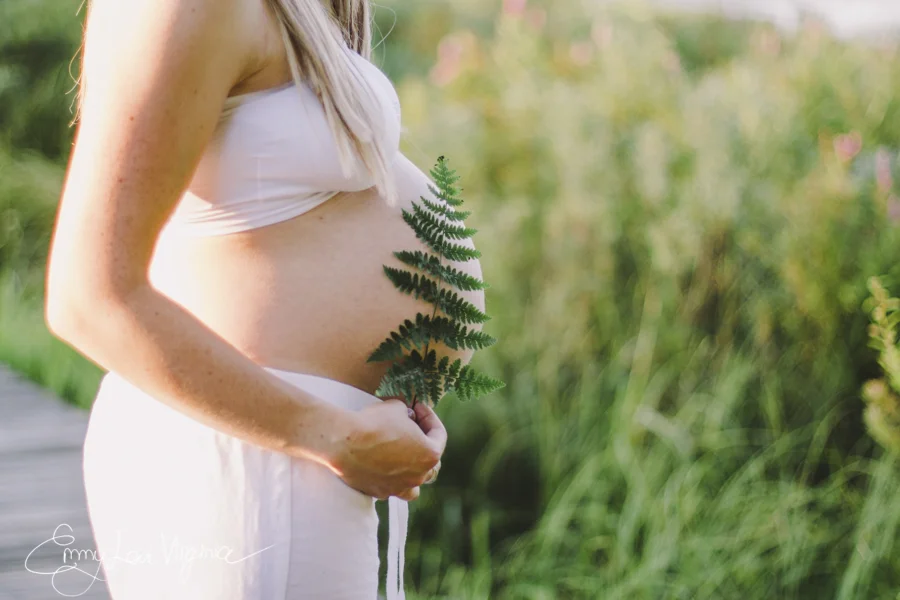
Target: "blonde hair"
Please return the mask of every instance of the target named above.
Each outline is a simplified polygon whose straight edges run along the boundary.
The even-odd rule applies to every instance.
[[[372,44],[370,0],[269,0],[278,18],[283,40],[287,48],[291,71],[295,83],[305,80],[316,93],[322,104],[329,124],[337,143],[345,176],[350,173],[354,150],[373,177],[379,191],[391,205],[395,205],[396,191],[390,167],[392,153],[380,143],[385,122],[372,89],[355,64],[345,59],[346,46],[367,60],[371,59]]]
[[[355,51],[368,61],[372,59],[371,0],[267,0],[277,18],[282,40],[286,49],[293,80],[298,85],[305,83],[313,90],[320,101],[337,146],[343,175],[349,178],[356,170],[355,163],[360,160],[372,177],[379,192],[391,206],[396,205],[397,192],[391,168],[392,150],[384,145],[386,123],[374,90],[355,62],[348,59],[347,50]],[[78,106],[74,123],[78,118],[84,93],[84,81],[81,77],[77,100]]]

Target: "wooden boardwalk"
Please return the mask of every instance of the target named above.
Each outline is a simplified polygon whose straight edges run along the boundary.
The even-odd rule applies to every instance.
[[[52,600],[56,598],[75,597],[85,600],[108,600],[109,596],[100,571],[96,582],[91,575],[98,572],[99,564],[90,552],[95,548],[88,520],[82,478],[82,448],[88,417],[86,412],[67,405],[46,391],[0,365],[0,600]],[[74,550],[82,551],[80,557],[74,555]]]

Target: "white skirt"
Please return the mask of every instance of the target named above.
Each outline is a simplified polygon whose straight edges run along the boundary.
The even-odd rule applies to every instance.
[[[90,519],[102,572],[114,600],[373,600],[377,599],[379,563],[375,498],[352,489],[323,465],[255,446],[202,424],[152,398],[116,374],[108,373],[103,379],[91,411],[83,455],[84,480]],[[272,374],[350,411],[382,400],[348,384],[317,376],[267,368]],[[409,505],[395,496],[389,499],[390,533],[386,591],[388,600],[403,599],[403,561]]]

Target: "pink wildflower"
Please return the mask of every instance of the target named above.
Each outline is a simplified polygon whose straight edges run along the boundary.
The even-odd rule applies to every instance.
[[[763,53],[774,56],[774,55],[778,55],[781,49],[781,40],[779,36],[776,32],[770,30],[761,32],[757,40],[758,47]]]
[[[879,148],[875,157],[875,176],[878,189],[882,192],[887,192],[891,190],[893,186],[893,178],[891,168],[891,158],[889,153],[882,148]]]
[[[590,36],[598,48],[602,49],[606,47],[611,43],[613,35],[613,28],[611,24],[607,22],[603,22],[598,20],[593,23]]]
[[[451,34],[442,39],[439,43],[438,48],[438,56],[437,61],[431,71],[430,75],[435,84],[441,86],[446,85],[453,81],[459,74],[461,70],[461,60],[464,48],[460,38]]]
[[[898,199],[896,195],[892,194],[888,197],[887,208],[887,215],[890,221],[894,223],[900,222],[900,199]]]
[[[546,22],[546,11],[542,8],[529,8],[525,13],[525,19],[532,28],[537,31],[542,31]]]
[[[519,17],[524,13],[526,2],[526,0],[503,0],[503,13],[512,16]]]
[[[682,69],[681,61],[677,53],[668,50],[663,57],[662,62],[663,68],[668,72],[675,74],[680,73]]]
[[[862,147],[862,138],[858,131],[854,131],[849,134],[845,134],[837,136],[834,141],[834,145],[835,151],[839,159],[843,162],[848,162],[858,154]]]
[[[571,58],[574,63],[580,66],[585,66],[590,62],[593,56],[593,44],[588,41],[582,41],[578,42],[575,42],[570,45],[569,53]]]

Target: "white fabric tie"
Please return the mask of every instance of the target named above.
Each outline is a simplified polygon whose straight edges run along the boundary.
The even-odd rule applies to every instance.
[[[388,498],[389,512],[389,536],[387,562],[388,560],[386,590],[387,600],[406,600],[403,586],[404,578],[405,546],[407,535],[409,507],[408,502],[392,495]]]

